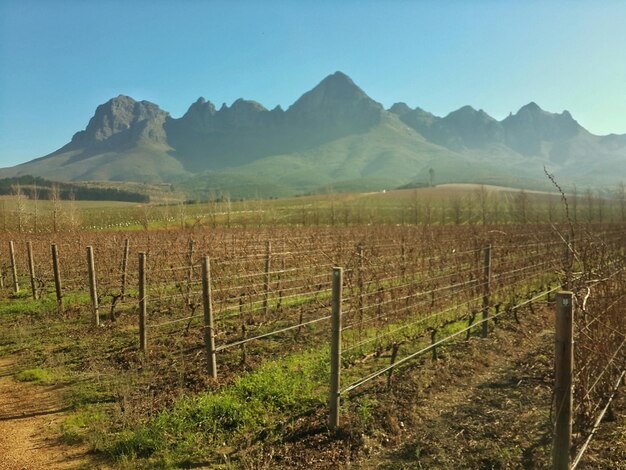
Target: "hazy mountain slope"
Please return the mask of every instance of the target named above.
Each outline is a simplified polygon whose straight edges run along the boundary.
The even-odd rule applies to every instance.
[[[404,103],[396,103],[390,108],[390,112],[398,115],[403,122],[423,135],[431,142],[455,150],[460,150],[478,148],[484,148],[492,144],[499,144],[504,143],[504,130],[501,124],[482,110],[476,110],[470,106],[465,106],[450,113],[445,118],[439,118],[425,111],[418,107],[412,110]]]
[[[11,168],[0,170],[0,176],[5,177],[28,175],[40,176],[57,181],[85,181],[90,180],[109,181],[163,182],[191,175],[184,168],[182,164],[169,154],[169,146],[146,143],[142,143],[131,147],[115,150],[103,151],[94,155],[86,156],[84,150],[80,149],[54,153],[41,159],[25,163]]]
[[[77,132],[69,143],[60,149],[44,157],[1,171],[2,176],[34,175],[62,181],[69,180],[140,181],[159,182],[188,175],[182,164],[170,155],[171,148],[166,144],[166,135],[163,126],[169,115],[154,104],[146,101],[138,102],[129,97],[121,95],[99,106],[84,131]]]
[[[239,194],[284,195],[323,190],[327,188],[376,190],[403,185],[429,182],[432,168],[435,182],[485,182],[505,184],[515,180],[541,185],[544,164],[564,183],[574,182],[584,186],[613,183],[626,179],[626,135],[595,136],[584,129],[567,111],[557,114],[544,111],[536,103],[530,103],[500,122],[483,111],[465,106],[440,118],[418,107],[412,109],[404,103],[396,103],[388,111],[372,99],[345,74],[336,72],[305,93],[285,111],[280,106],[270,111],[257,102],[241,99],[219,108],[203,98],[198,99],[181,118],[173,118],[155,104],[121,95],[99,106],[84,130],[76,133],[68,144],[47,156],[10,168],[0,170],[0,177],[30,174],[58,180],[81,180],[169,182],[197,191],[220,190]]]
[[[166,120],[165,127],[168,144],[175,149],[172,153],[190,171],[227,168],[249,163],[263,157],[272,155],[304,151],[348,135],[365,133],[380,122],[382,114],[386,114],[382,106],[371,99],[344,74],[338,72],[327,77],[315,87],[300,98],[286,111],[278,107],[270,111],[254,101],[236,100],[231,107],[224,105],[217,111],[212,103],[201,98],[193,104],[182,118]]]
[[[429,141],[453,150],[476,162],[490,162],[493,169],[500,168],[512,176],[528,176],[532,178],[541,178],[544,165],[565,182],[586,185],[611,184],[626,179],[626,170],[623,164],[626,159],[626,135],[596,136],[588,132],[566,110],[559,114],[545,111],[532,102],[499,122],[481,110],[477,111],[467,105],[441,119],[419,108],[411,109],[404,103],[397,103],[388,110],[397,115],[406,124],[426,137]]]
[[[406,126],[395,116],[389,114],[382,117],[380,125],[373,128],[367,133],[346,136],[302,152],[268,156],[237,168],[237,173],[249,183],[254,182],[260,195],[267,195],[261,187],[268,185],[281,187],[281,193],[295,194],[331,190],[379,190],[397,187],[416,181],[427,184],[430,177],[429,172],[432,167],[435,174],[435,181],[479,181],[489,175],[489,181],[499,181],[508,178],[508,172],[493,168],[491,164],[475,160],[428,142],[419,134]],[[195,177],[186,184],[198,191],[203,176]],[[219,178],[220,171],[204,174],[211,179]],[[226,169],[223,173],[229,177],[234,173]],[[522,171],[519,176],[529,174]],[[236,192],[231,194],[240,197]]]

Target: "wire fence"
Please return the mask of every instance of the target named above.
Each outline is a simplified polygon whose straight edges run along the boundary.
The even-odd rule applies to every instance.
[[[626,373],[626,319],[624,305],[626,294],[626,265],[624,261],[624,244],[618,245],[609,240],[593,237],[579,249],[579,257],[585,268],[582,275],[574,284],[573,340],[572,403],[572,413],[571,417],[573,434],[570,453],[574,456],[570,468],[577,468],[605,416],[610,410],[611,402]]]
[[[574,446],[582,451],[623,374],[626,357],[626,332],[622,304],[626,290],[623,257],[626,252],[626,238],[621,226],[593,226],[564,238],[567,227],[526,226],[452,227],[370,227],[176,231],[119,233],[81,233],[55,236],[34,235],[27,240],[15,239],[15,234],[3,234],[0,240],[0,274],[2,295],[31,295],[39,299],[58,299],[63,316],[89,317],[125,331],[139,331],[141,310],[145,311],[143,338],[150,357],[165,357],[173,350],[195,357],[204,348],[226,372],[235,372],[281,352],[286,342],[306,341],[308,345],[329,345],[333,305],[333,266],[343,267],[339,360],[345,384],[338,386],[337,397],[348,394],[383,376],[391,383],[393,371],[420,355],[436,352],[444,343],[476,334],[486,336],[504,314],[514,316],[548,298],[568,282],[575,293],[581,310],[576,319],[575,428],[579,437]],[[94,251],[93,277],[90,273],[88,246]],[[142,277],[138,253],[145,253]],[[208,277],[202,270],[203,258],[209,263]],[[54,264],[52,241],[58,258]],[[203,284],[210,286],[210,298]]]

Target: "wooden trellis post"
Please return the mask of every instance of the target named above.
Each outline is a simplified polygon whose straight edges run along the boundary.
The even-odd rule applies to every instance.
[[[202,259],[202,282],[203,300],[204,322],[204,334],[205,346],[207,354],[207,361],[208,373],[213,379],[217,378],[216,352],[215,345],[215,337],[214,322],[212,306],[210,263],[209,258],[205,255]]]
[[[15,252],[14,243],[13,241],[9,241],[9,247],[10,259],[12,271],[13,282],[14,292],[19,294],[19,283],[17,271]]]
[[[96,275],[93,251],[93,246],[87,246],[87,255],[88,275],[89,279],[90,293],[92,305],[92,323],[94,326],[98,326],[100,322],[99,319],[99,308],[97,292]]]
[[[363,246],[360,242],[357,247],[358,267],[357,276],[358,294],[357,309],[359,321],[362,323],[363,319],[364,295],[364,250]]]
[[[342,302],[343,269],[339,267],[334,267],[332,278],[332,324],[331,328],[332,332],[331,347],[331,369],[329,399],[329,425],[330,429],[336,429],[339,425],[340,380],[341,362],[341,334],[342,312],[341,313]]]
[[[193,264],[194,242],[191,238],[188,240],[188,244],[187,259],[188,263],[186,289],[185,302],[188,306],[190,303],[191,287],[193,276]]]
[[[38,300],[38,295],[36,283],[34,259],[33,255],[32,242],[28,240],[27,245],[28,260],[30,281],[32,294],[33,299]]]
[[[129,251],[129,239],[125,239],[124,244],[122,260],[121,267],[121,278],[120,297],[120,301],[124,301],[125,297],[127,277],[127,270]]]
[[[489,328],[489,323],[488,321],[489,315],[491,280],[491,244],[487,244],[484,249],[483,268],[483,314],[482,333],[482,337],[486,338],[488,336]]]
[[[57,246],[54,242],[51,245],[51,252],[52,258],[54,279],[58,310],[59,314],[63,312],[62,287],[62,283],[61,279]]]
[[[269,239],[266,243],[265,269],[264,287],[263,310],[265,316],[267,317],[269,310],[269,298],[271,279],[271,242]]]
[[[555,346],[555,384],[554,388],[556,420],[554,433],[552,454],[554,470],[570,470],[570,454],[572,434],[573,389],[572,385],[574,352],[573,337],[573,292],[563,291],[556,294],[556,323]]]
[[[140,350],[144,353],[147,349],[147,341],[146,328],[147,310],[146,287],[146,271],[145,266],[146,256],[145,252],[139,252],[138,255],[139,259],[138,272],[139,307],[139,330]]]

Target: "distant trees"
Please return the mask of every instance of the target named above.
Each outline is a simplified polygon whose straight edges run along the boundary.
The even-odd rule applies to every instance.
[[[148,195],[120,189],[108,187],[89,187],[77,184],[53,182],[42,178],[28,175],[17,177],[0,179],[0,195],[13,195],[15,186],[19,186],[26,197],[34,200],[40,197],[43,199],[49,199],[49,193],[54,185],[57,187],[60,199],[69,200],[71,194],[75,200],[103,200],[114,201],[137,202],[141,203],[150,201]]]
[[[226,214],[226,225],[229,229],[231,226],[231,212],[232,210],[230,194],[226,193],[225,192],[223,200],[224,210]]]
[[[12,187],[13,194],[16,198],[16,210],[17,228],[18,232],[23,232],[25,227],[26,215],[26,198],[23,192],[20,184],[18,183]]]
[[[485,225],[507,223],[557,223],[565,221],[565,214],[558,195],[512,190],[495,191],[484,185],[477,185],[472,189],[412,189],[394,196],[355,198],[327,197],[298,203],[290,206],[288,200],[274,204],[271,200],[257,199],[231,202],[229,195],[216,190],[208,193],[209,200],[197,205],[195,201],[170,200],[159,206],[143,204],[116,210],[82,209],[71,191],[65,199],[61,183],[42,188],[36,183],[26,187],[18,182],[11,187],[11,196],[0,201],[0,230],[24,232],[59,231],[79,229],[83,224],[93,227],[105,227],[139,225],[146,229],[151,228],[159,221],[186,229],[208,224],[213,227],[228,226],[269,226],[287,224],[313,225],[404,224],[424,225],[435,224],[476,224]],[[626,184],[620,183],[610,191],[600,192],[590,189],[583,191],[579,199],[576,187],[566,195],[570,220],[585,223],[626,222]]]
[[[481,185],[475,192],[475,198],[479,207],[482,225],[487,225],[489,222],[489,207],[491,198],[489,193],[485,186]]]
[[[427,225],[431,225],[432,221],[432,210],[433,212],[432,199],[429,197],[427,197],[424,202],[424,220],[423,222]]]
[[[69,196],[69,202],[66,210],[69,227],[70,230],[75,230],[81,227],[81,216],[73,191],[70,191]]]
[[[418,224],[420,220],[421,210],[421,206],[419,192],[416,188],[413,192],[410,207],[411,205],[412,216],[414,224]]]
[[[555,202],[553,197],[549,196],[548,199],[548,221],[552,223],[553,222],[555,222]]]
[[[48,198],[51,202],[51,209],[52,229],[54,233],[58,233],[61,223],[61,219],[62,211],[60,191],[58,184],[53,184],[48,193]]]
[[[38,232],[39,216],[39,204],[38,206],[39,193],[36,182],[35,182],[32,187],[30,199],[34,201],[33,210],[33,229],[35,233]]]
[[[528,222],[529,218],[529,200],[527,192],[523,188],[513,197],[514,215],[515,220],[519,223],[524,223]]]
[[[571,197],[572,214],[573,222],[577,224],[578,218],[578,193],[576,185],[574,185],[573,192],[572,196]]]
[[[620,182],[618,186],[617,195],[617,199],[619,204],[621,219],[622,223],[626,221],[626,187],[624,182]]]
[[[454,195],[451,200],[451,204],[453,219],[455,225],[460,225],[462,221],[462,199],[458,195]]]
[[[596,202],[598,218],[598,222],[602,223],[605,221],[606,215],[606,200],[599,192],[597,195],[597,202]]]
[[[592,223],[594,219],[594,212],[593,208],[594,204],[594,196],[592,191],[589,188],[585,190],[584,196],[586,208],[586,223]]]

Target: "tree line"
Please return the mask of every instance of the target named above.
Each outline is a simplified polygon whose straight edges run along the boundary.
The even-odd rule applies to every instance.
[[[69,183],[56,182],[29,175],[0,179],[0,195],[16,195],[16,191],[30,199],[49,199],[58,198],[64,200],[120,201],[127,202],[147,203],[150,199],[148,195],[130,191],[107,187],[98,188],[94,187],[90,187]]]

